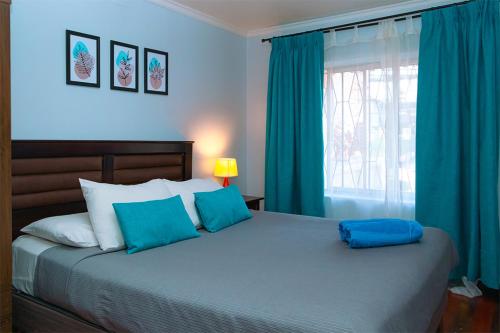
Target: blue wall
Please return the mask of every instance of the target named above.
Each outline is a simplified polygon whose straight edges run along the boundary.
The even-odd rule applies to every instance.
[[[215,157],[226,156],[237,157],[241,176],[235,182],[245,189],[246,145],[245,112],[246,104],[246,43],[245,38],[144,0],[14,0],[11,11],[12,61],[12,139],[74,139],[195,140],[194,176],[210,176]],[[65,85],[65,29],[101,36],[101,89]],[[139,45],[139,94],[109,90],[109,39]],[[169,96],[143,94],[143,47],[169,51]]]

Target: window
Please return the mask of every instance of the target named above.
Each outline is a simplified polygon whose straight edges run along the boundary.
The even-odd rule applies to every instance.
[[[418,67],[415,63],[403,66],[386,68],[368,65],[341,69],[329,69],[325,71],[323,124],[325,145],[325,191],[332,193],[384,199],[388,187],[397,187],[394,192],[399,193],[402,201],[414,202],[415,180],[415,140],[417,81]]]

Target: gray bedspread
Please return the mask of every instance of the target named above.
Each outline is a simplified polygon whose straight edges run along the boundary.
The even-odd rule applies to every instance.
[[[213,234],[203,232],[201,237],[129,255],[125,251],[103,252],[95,248],[81,249],[54,247],[43,252],[38,260],[35,282],[35,292],[37,297],[71,311],[89,321],[113,331],[154,332],[425,332],[446,290],[448,273],[457,261],[454,248],[448,236],[438,229],[426,228],[421,242],[409,245],[367,249],[350,249],[339,240],[338,223],[332,220],[254,211],[254,218]]]

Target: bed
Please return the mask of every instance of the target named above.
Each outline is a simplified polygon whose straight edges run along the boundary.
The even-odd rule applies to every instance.
[[[200,237],[130,255],[122,251],[102,251],[97,248],[76,249],[47,242],[42,243],[30,236],[22,236],[14,242],[14,325],[18,330],[172,332],[413,332],[436,331],[446,302],[447,276],[457,260],[454,248],[446,234],[438,229],[426,228],[422,242],[405,246],[352,250],[339,240],[336,220],[253,211],[254,218],[212,234],[204,231]],[[36,218],[85,210],[83,199],[75,194],[75,202],[57,202],[35,206],[32,199],[21,208],[16,206],[17,184],[16,176],[38,174],[32,168],[37,163],[20,163],[15,159],[46,159],[101,157],[101,171],[93,174],[96,180],[118,183],[135,183],[159,177],[181,180],[191,178],[191,143],[69,142],[14,142],[13,151],[14,230]],[[86,163],[58,163],[57,173],[64,174],[68,182],[82,172],[95,172],[100,163],[86,164],[85,170],[69,170]],[[59,191],[53,176],[49,176],[44,189]],[[38,192],[25,192],[20,195],[44,193],[37,187]],[[43,176],[53,170],[45,165]],[[62,190],[74,191],[74,186]]]

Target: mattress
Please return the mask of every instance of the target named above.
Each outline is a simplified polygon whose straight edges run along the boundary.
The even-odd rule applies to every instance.
[[[333,220],[265,212],[253,212],[254,218],[212,234],[204,232],[201,237],[129,255],[125,251],[103,252],[96,248],[78,249],[63,246],[51,247],[38,255],[34,283],[34,296],[70,311],[91,322],[111,331],[146,332],[423,332],[431,326],[447,287],[448,274],[457,261],[455,250],[448,236],[440,230],[426,227],[421,242],[408,245],[366,249],[351,249],[339,239],[337,222]]]
[[[12,284],[16,289],[32,296],[34,296],[34,287],[35,271],[39,255],[46,250],[59,245],[44,239],[29,235],[22,235],[15,240],[12,245]]]

